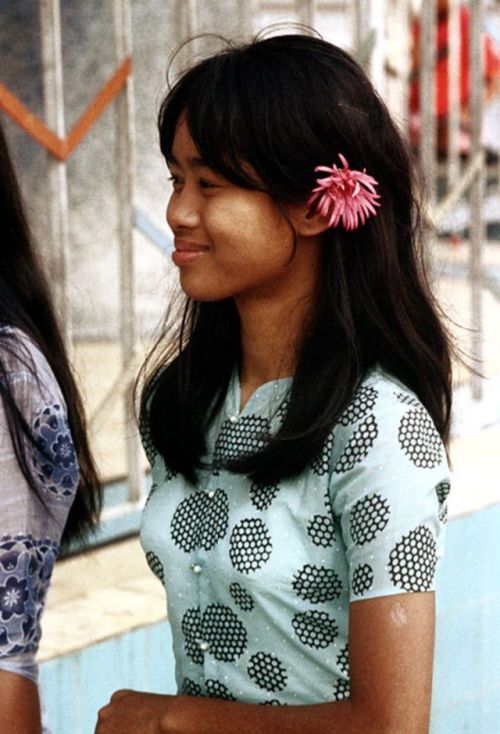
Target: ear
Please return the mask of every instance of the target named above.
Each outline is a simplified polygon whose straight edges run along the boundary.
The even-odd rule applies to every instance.
[[[328,229],[328,219],[320,215],[315,209],[308,206],[306,201],[302,203],[287,204],[286,208],[287,214],[294,227],[297,234],[304,237],[313,237],[321,234]]]

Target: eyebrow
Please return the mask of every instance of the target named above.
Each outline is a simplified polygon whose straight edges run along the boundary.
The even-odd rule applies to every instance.
[[[203,168],[201,167],[209,168],[209,166],[204,159],[198,156],[194,156],[187,159],[187,163],[194,168]],[[176,165],[180,166],[179,162],[171,152],[166,158],[167,165]]]

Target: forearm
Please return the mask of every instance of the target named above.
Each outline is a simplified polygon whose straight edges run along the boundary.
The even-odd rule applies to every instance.
[[[350,701],[303,706],[272,706],[231,703],[220,700],[179,696],[172,699],[161,720],[160,731],[164,734],[234,734],[240,732],[249,734],[295,734],[365,734],[368,730],[372,734],[396,734],[397,729],[366,710]],[[408,728],[408,733],[422,734],[427,730]]]
[[[40,704],[37,685],[32,681],[20,675],[2,670],[0,670],[0,733],[5,734],[41,734]]]

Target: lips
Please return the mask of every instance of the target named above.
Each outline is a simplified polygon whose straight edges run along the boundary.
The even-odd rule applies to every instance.
[[[199,259],[202,255],[210,249],[209,246],[183,240],[175,240],[175,250],[172,255],[172,259],[175,265],[179,267],[192,263]]]

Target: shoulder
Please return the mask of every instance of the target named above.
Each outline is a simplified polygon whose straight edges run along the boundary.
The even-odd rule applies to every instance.
[[[346,473],[363,461],[392,461],[403,467],[432,468],[446,461],[443,443],[428,412],[414,393],[394,377],[376,367],[367,374],[356,391],[352,399],[340,417],[334,431],[335,441],[334,473]]]
[[[16,400],[22,403],[34,401],[39,402],[64,404],[62,393],[48,361],[34,340],[23,331],[14,327],[3,325],[0,329],[0,357],[3,367],[1,378],[9,383],[10,389]]]

